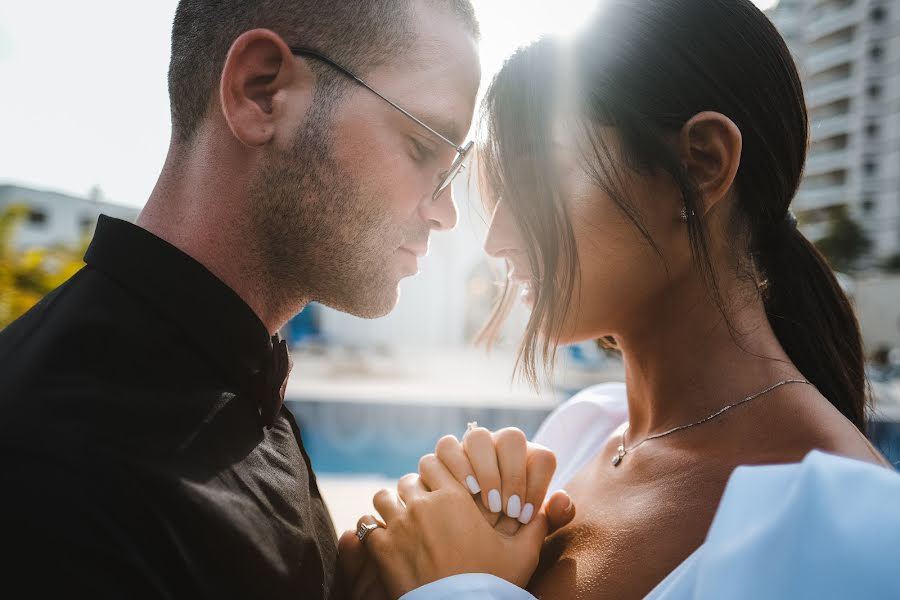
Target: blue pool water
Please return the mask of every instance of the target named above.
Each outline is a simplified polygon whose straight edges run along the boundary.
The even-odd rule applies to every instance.
[[[900,422],[877,421],[870,423],[868,434],[873,443],[888,459],[900,471]]]
[[[448,433],[461,436],[470,420],[490,429],[517,426],[531,438],[550,409],[532,409],[447,407],[338,402],[305,402],[287,401],[287,405],[297,419],[306,449],[316,472],[324,474],[378,474],[394,478],[416,471],[419,457],[433,451],[437,439]],[[892,463],[900,466],[900,422],[873,422],[870,427],[870,438]]]
[[[335,402],[296,402],[288,401],[287,405],[297,419],[304,443],[314,468],[318,473],[333,474],[355,474],[374,473],[396,478],[417,470],[418,460],[422,455],[433,452],[436,441],[442,436],[451,433],[459,437],[464,433],[468,422],[477,421],[480,426],[495,429],[515,425],[531,437],[550,410],[444,407]]]

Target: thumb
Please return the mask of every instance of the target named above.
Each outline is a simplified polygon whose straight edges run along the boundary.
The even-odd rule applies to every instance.
[[[575,516],[576,512],[574,503],[566,491],[562,490],[557,490],[545,503],[542,512],[546,513],[548,524],[548,534],[553,532],[571,522]]]

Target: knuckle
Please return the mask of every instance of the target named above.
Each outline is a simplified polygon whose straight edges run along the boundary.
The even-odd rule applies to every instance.
[[[379,490],[374,494],[373,499],[373,503],[376,505],[381,504],[391,498],[393,494],[391,490],[384,488]]]
[[[418,465],[418,469],[420,473],[431,468],[435,466],[435,465],[438,460],[435,454],[426,454],[420,458]]]
[[[478,427],[468,432],[464,438],[464,446],[481,445],[488,443],[492,443],[492,435],[490,431],[482,427]]]
[[[498,440],[506,444],[520,444],[525,445],[527,442],[527,437],[521,429],[513,427],[510,427],[499,430],[496,435]]]
[[[446,435],[439,439],[435,447],[435,453],[439,458],[443,458],[458,449],[460,444],[456,437],[452,435]]]
[[[374,522],[374,518],[371,514],[367,514],[360,517],[357,522],[357,527],[359,527],[359,525],[367,523]],[[354,532],[347,532],[350,533],[356,533]]]
[[[537,448],[532,451],[530,460],[534,465],[547,468],[551,470],[555,470],[557,462],[555,453],[548,449],[541,447],[542,448]]]

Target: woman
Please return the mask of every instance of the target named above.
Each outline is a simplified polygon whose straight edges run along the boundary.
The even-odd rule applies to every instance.
[[[419,503],[428,489],[445,488],[447,472],[463,483],[469,470],[479,479],[495,478],[507,449],[472,451],[471,432],[461,445],[443,442],[436,459],[422,461],[421,480],[401,482],[400,498],[380,493],[375,505],[387,523],[366,541],[392,594],[399,594],[431,564],[432,579],[463,570],[497,574],[545,598],[639,598],[649,592],[703,543],[728,479],[737,466],[798,462],[815,449],[881,465],[884,460],[865,439],[867,397],[860,334],[852,308],[823,257],[798,229],[788,208],[799,184],[806,154],[808,122],[801,83],[789,51],[772,23],[748,0],[609,0],[595,20],[568,44],[543,40],[515,54],[495,78],[484,100],[485,126],[479,162],[493,215],[485,246],[490,255],[507,260],[510,283],[486,333],[494,334],[517,293],[533,308],[520,355],[524,372],[534,381],[558,344],[598,338],[622,351],[626,382],[585,391],[552,414],[537,438],[557,454],[560,469],[551,488],[565,487],[579,511],[574,520],[543,541],[537,568],[536,533],[504,546],[491,539],[491,530],[472,523],[477,514],[457,503],[459,496]],[[410,525],[430,522],[434,540]]]

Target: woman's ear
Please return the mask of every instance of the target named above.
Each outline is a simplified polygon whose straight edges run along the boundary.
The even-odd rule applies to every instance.
[[[704,111],[691,118],[683,127],[680,134],[680,153],[682,161],[700,193],[702,204],[698,209],[704,215],[722,199],[727,196],[736,176],[740,164],[742,145],[742,134],[733,121],[721,113],[710,111]]]

